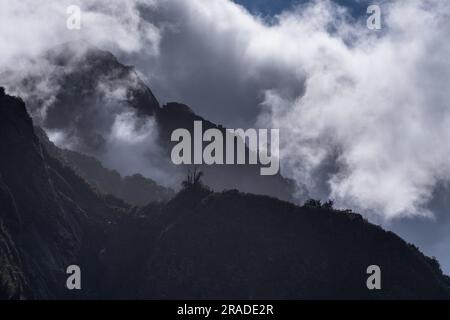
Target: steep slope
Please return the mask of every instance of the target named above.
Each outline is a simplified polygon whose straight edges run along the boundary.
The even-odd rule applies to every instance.
[[[158,128],[158,143],[162,149],[163,167],[170,172],[184,173],[188,168],[173,165],[170,159],[170,153],[173,143],[169,140],[174,129],[184,128],[193,133],[193,120],[203,120],[203,131],[212,128],[226,129],[195,114],[188,106],[178,103],[169,103],[161,107],[152,92],[132,67],[121,64],[111,53],[96,49],[84,43],[70,43],[58,47],[48,53],[40,62],[46,66],[45,71],[30,74],[14,88],[8,88],[15,92],[35,92],[37,87],[51,88],[51,94],[44,93],[28,94],[26,98],[27,105],[32,115],[36,115],[37,124],[50,132],[64,131],[65,137],[71,144],[71,149],[94,157],[105,148],[110,131],[104,128],[114,122],[116,114],[127,110],[136,112],[141,120],[148,118],[154,119]],[[272,176],[260,176],[259,165],[213,165],[200,167],[205,173],[205,180],[212,188],[219,190],[236,188],[242,191],[274,196],[286,200],[292,200],[293,183],[279,174]]]
[[[204,172],[204,180],[207,185],[216,190],[221,191],[225,189],[238,189],[244,192],[273,196],[285,200],[293,200],[292,196],[294,189],[294,183],[288,179],[282,177],[280,173],[272,176],[262,176],[260,173],[260,165],[254,165],[246,164],[244,165],[201,165],[197,166]],[[219,129],[225,137],[226,130],[223,126],[215,124],[195,114],[188,106],[177,103],[169,103],[157,110],[156,117],[160,132],[160,137],[163,145],[168,155],[175,143],[170,141],[171,132],[179,128],[187,129],[194,136],[194,121],[202,121],[202,133],[211,128]],[[246,147],[246,153],[251,152]],[[226,150],[223,154],[226,155]]]
[[[91,272],[95,272],[99,265],[96,258],[99,248],[99,244],[106,227],[106,222],[112,218],[122,204],[118,200],[114,205],[109,203],[98,195],[79,177],[70,169],[48,156],[34,133],[32,122],[22,100],[4,94],[3,87],[0,91],[0,166],[0,259],[2,263],[0,269],[0,296],[12,298],[46,298],[67,296],[67,292],[64,288],[66,279],[65,270],[71,264],[89,264],[91,271],[86,274],[87,279],[91,279]],[[97,283],[93,281],[81,295],[88,298],[96,289]]]
[[[312,201],[301,207],[274,198],[241,193],[237,191],[212,192],[197,181],[186,183],[182,191],[167,203],[151,204],[141,208],[130,208],[117,198],[101,196],[70,168],[65,166],[57,159],[49,156],[34,132],[33,125],[22,100],[7,95],[0,88],[0,268],[0,299],[37,298],[250,298],[290,299],[303,298],[412,298],[449,298],[450,279],[443,275],[436,260],[427,257],[395,235],[369,223],[357,214],[333,210],[331,206]],[[75,294],[65,289],[66,267],[71,264],[81,265],[83,272],[83,289]],[[369,291],[366,287],[366,268],[374,263],[382,269],[382,291]]]
[[[105,194],[109,194],[123,200],[132,205],[139,206],[147,205],[151,202],[166,201],[174,196],[174,191],[159,185],[154,181],[139,174],[123,177],[116,171],[105,168],[100,161],[93,157],[82,154],[71,150],[59,148],[49,140],[44,130],[36,126],[35,130],[39,139],[51,156],[57,159],[74,170],[79,175],[99,191]]]
[[[53,132],[64,129],[68,139],[73,143],[75,148],[84,153],[88,153],[105,148],[105,128],[111,125],[118,113],[128,108],[138,112],[139,116],[153,116],[159,107],[159,103],[133,67],[122,64],[109,52],[91,48],[84,42],[75,42],[58,46],[49,51],[37,61],[28,61],[30,65],[19,73],[13,69],[5,71],[2,75],[8,91],[20,95],[25,100],[28,110],[35,120],[35,124]]]
[[[63,150],[64,156],[72,168],[82,177],[105,194],[110,194],[133,205],[142,206],[149,204],[150,202],[165,201],[169,200],[174,194],[173,190],[161,186],[151,179],[145,177],[140,174],[135,174],[131,176],[122,177],[117,171],[104,168],[102,164],[96,159],[70,150]]]

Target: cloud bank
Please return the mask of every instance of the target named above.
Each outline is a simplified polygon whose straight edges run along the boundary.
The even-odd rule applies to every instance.
[[[148,54],[155,54],[158,48],[159,32],[154,26],[141,18],[138,6],[143,9],[154,7],[156,2],[152,0],[140,1],[74,0],[52,0],[41,2],[30,0],[19,1],[9,0],[2,0],[0,14],[0,47],[2,51],[0,55],[0,66],[10,63],[12,58],[23,58],[36,56],[54,46],[68,41],[83,40],[101,47],[131,52],[145,49]],[[67,11],[70,5],[78,5],[82,11],[81,18],[81,30],[68,30],[66,21],[70,16]]]
[[[282,173],[295,179],[299,187],[299,198],[309,196],[335,199],[338,205],[357,209],[383,220],[412,216],[431,216],[427,208],[437,184],[450,179],[450,147],[446,142],[450,137],[449,92],[446,88],[450,75],[449,57],[450,45],[445,40],[450,33],[450,4],[437,0],[401,0],[382,4],[383,30],[376,32],[366,29],[365,17],[356,21],[345,8],[330,1],[312,1],[268,20],[252,15],[244,8],[228,0],[92,1],[78,1],[82,11],[82,30],[74,32],[66,29],[66,6],[77,2],[47,1],[43,3],[7,1],[0,20],[1,66],[12,61],[13,57],[34,56],[58,43],[82,39],[115,53],[122,60],[136,65],[161,101],[175,100],[185,102],[204,117],[231,127],[256,125],[281,129],[281,158]]]
[[[161,30],[159,55],[152,58],[145,57],[140,67],[153,77],[153,83],[159,96],[185,101],[201,114],[216,121],[231,125],[256,125],[282,129],[282,170],[286,176],[294,177],[299,186],[299,197],[309,196],[335,199],[339,206],[354,208],[384,220],[412,216],[432,216],[427,206],[438,183],[449,180],[450,167],[448,163],[450,148],[445,143],[449,137],[449,94],[446,88],[450,75],[448,42],[444,41],[450,33],[450,5],[440,0],[387,2],[382,5],[383,30],[377,32],[366,29],[365,18],[355,20],[346,9],[329,1],[313,1],[277,16],[270,21],[249,14],[244,8],[226,0],[206,1],[199,0],[183,1],[160,1],[154,12],[142,16]]]
[[[446,58],[450,53],[450,45],[443,40],[450,34],[450,5],[441,1],[399,1],[383,7],[385,30],[381,36],[373,36],[357,25],[349,25],[345,20],[336,28],[349,31],[354,37],[348,44],[342,36],[336,37],[327,32],[327,25],[338,22],[338,12],[327,6],[320,25],[301,15],[296,18],[289,14],[281,24],[279,28],[296,28],[300,36],[303,30],[308,30],[303,41],[306,46],[295,59],[307,74],[304,94],[292,100],[283,98],[276,90],[267,91],[264,104],[267,108],[266,121],[273,126],[284,128],[290,138],[286,139],[283,151],[285,170],[299,181],[313,186],[320,185],[321,181],[316,181],[317,173],[332,158],[334,165],[328,176],[329,195],[341,205],[380,215],[385,219],[409,216],[432,214],[425,207],[432,198],[434,188],[438,183],[449,179],[450,167],[448,161],[450,153],[449,145],[444,142],[450,138],[450,96],[445,88],[450,78],[450,63]]]

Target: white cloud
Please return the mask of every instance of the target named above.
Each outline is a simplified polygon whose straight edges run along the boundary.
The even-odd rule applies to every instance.
[[[154,0],[141,1],[97,0],[51,0],[41,1],[25,0],[21,1],[7,0],[1,0],[0,21],[0,66],[10,63],[12,58],[35,56],[54,46],[68,41],[83,40],[103,48],[114,48],[128,52],[138,51],[145,48],[147,54],[157,54],[160,33],[151,23],[141,19],[139,10],[143,8],[153,8],[157,5]],[[78,5],[81,10],[81,30],[69,30],[66,25],[68,17],[67,8],[71,5]],[[15,64],[18,60],[13,60]]]
[[[261,103],[263,112],[259,118],[259,124],[282,129],[282,169],[285,175],[296,179],[300,187],[306,187],[310,196],[334,198],[339,205],[358,209],[388,220],[396,217],[430,215],[425,208],[437,182],[450,179],[449,146],[444,143],[449,137],[449,93],[445,88],[450,77],[449,44],[445,40],[450,33],[450,4],[439,0],[419,1],[398,1],[382,5],[384,29],[379,33],[367,29],[365,21],[348,20],[345,9],[326,1],[317,1],[282,14],[269,23],[251,15],[242,8],[226,0],[161,1],[156,26],[165,26],[161,40],[160,55],[145,66],[161,96],[168,96],[188,103],[208,118],[230,124],[247,124],[262,110],[254,106]]]
[[[285,175],[296,179],[300,191],[306,186],[309,196],[333,197],[339,205],[373,213],[383,219],[430,214],[425,208],[438,182],[450,180],[450,144],[450,92],[447,88],[450,77],[450,44],[446,40],[450,34],[450,2],[435,0],[400,0],[382,6],[383,30],[377,33],[366,28],[365,21],[347,21],[344,9],[327,1],[318,1],[282,14],[269,23],[253,16],[244,9],[228,0],[92,1],[46,1],[44,5],[31,0],[17,1],[1,0],[4,5],[0,14],[0,66],[11,63],[11,57],[18,55],[34,55],[58,43],[78,39],[86,40],[102,48],[111,50],[139,68],[147,76],[152,88],[162,100],[176,100],[187,103],[208,119],[231,126],[252,125],[259,114],[258,124],[281,129],[281,168]],[[65,29],[66,5],[78,3],[84,12],[81,32]],[[47,102],[51,101],[51,85],[40,90],[48,94]],[[124,93],[119,91],[110,92],[115,97]]]
[[[274,126],[284,128],[289,139],[285,141],[283,152],[286,171],[296,177],[300,183],[303,179],[314,181],[315,170],[339,149],[337,158],[338,170],[332,173],[328,181],[331,191],[330,196],[343,206],[351,207],[378,214],[387,219],[403,216],[430,214],[424,207],[431,198],[434,186],[440,181],[450,179],[450,146],[444,142],[450,138],[450,94],[445,88],[450,76],[450,62],[446,58],[450,53],[450,47],[444,39],[450,34],[450,4],[439,1],[428,1],[425,6],[422,1],[399,1],[384,8],[385,24],[389,27],[381,37],[368,37],[365,30],[358,30],[359,26],[344,25],[359,37],[351,46],[327,32],[324,26],[298,37],[305,37],[298,61],[307,75],[305,94],[290,101],[282,100],[275,90],[267,93],[265,104],[270,110],[269,122]],[[330,20],[335,20],[332,9],[328,7]],[[308,21],[303,15],[299,25]]]

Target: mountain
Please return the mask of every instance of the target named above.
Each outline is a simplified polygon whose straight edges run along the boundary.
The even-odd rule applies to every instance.
[[[157,155],[149,155],[149,162],[156,157],[161,158],[162,167],[171,174],[183,175],[191,166],[174,166],[170,159],[170,152],[175,143],[169,140],[174,129],[184,128],[193,133],[193,120],[203,120],[203,132],[211,128],[217,128],[224,132],[225,128],[209,121],[194,113],[190,107],[180,103],[168,103],[161,107],[155,96],[133,67],[121,64],[114,55],[82,43],[75,42],[59,46],[48,52],[39,63],[47,66],[37,72],[25,76],[23,80],[7,89],[12,92],[36,92],[36,88],[47,88],[44,93],[27,94],[26,102],[30,111],[40,126],[48,132],[64,132],[71,145],[71,150],[98,158],[98,154],[104,151],[107,146],[109,128],[115,120],[115,115],[126,112],[136,112],[139,120],[151,119],[155,121],[158,135],[157,143],[162,150]],[[272,196],[286,200],[293,200],[294,182],[278,174],[273,176],[261,176],[259,165],[204,165],[199,167],[205,172],[204,180],[211,187],[219,191],[226,189],[238,189],[242,191]]]
[[[61,121],[61,115],[64,111],[67,119],[71,116],[79,116],[76,112],[78,105],[84,102],[88,105],[92,103],[90,100],[96,98],[101,100],[108,91],[98,91],[98,85],[101,84],[111,86],[104,89],[116,89],[119,84],[124,88],[123,102],[145,115],[154,115],[159,108],[159,103],[151,91],[147,86],[140,78],[133,66],[127,66],[120,63],[112,53],[95,48],[83,42],[73,42],[58,46],[48,51],[45,56],[46,61],[56,69],[53,70],[61,73],[53,75],[58,76],[57,80],[62,89],[57,91],[55,99],[60,109],[57,114],[53,113],[55,117],[48,121],[57,123]],[[34,81],[40,80],[35,78]],[[26,82],[30,84],[34,82]]]
[[[95,257],[99,249],[100,240],[104,235],[109,221],[128,207],[119,200],[108,199],[98,194],[81,178],[68,168],[49,156],[34,132],[32,121],[26,110],[24,102],[18,98],[5,95],[3,87],[0,91],[0,169],[0,298],[50,298],[68,296],[64,290],[66,267],[73,263],[82,264],[89,263],[91,267],[86,274],[87,279],[92,279],[92,285],[83,292],[83,297],[89,297],[95,289],[97,282],[91,276],[99,266]]]
[[[443,275],[436,260],[428,258],[394,234],[369,223],[358,214],[334,210],[328,205],[308,204],[302,207],[269,197],[241,193],[237,191],[214,192],[190,186],[180,193],[155,215],[153,208],[143,208],[139,214],[160,222],[161,227],[151,254],[146,263],[145,281],[140,292],[141,296],[168,299],[397,299],[449,298],[450,279]],[[382,290],[369,291],[366,286],[367,275],[366,270],[369,265],[379,265],[382,271]]]
[[[244,192],[273,196],[285,200],[293,200],[292,195],[294,191],[294,182],[285,178],[279,173],[272,176],[262,176],[260,173],[260,165],[198,165],[199,169],[204,173],[204,180],[207,185],[216,190],[221,191],[225,189],[238,189]],[[220,130],[225,137],[226,128],[215,124],[197,115],[186,105],[172,102],[165,105],[161,108],[157,110],[156,117],[160,132],[160,140],[168,155],[176,142],[170,142],[170,136],[173,131],[179,128],[183,128],[188,130],[194,136],[194,121],[202,121],[202,133],[209,129],[214,128]],[[250,152],[246,147],[246,155]],[[203,143],[203,147],[207,144]],[[225,156],[227,151],[224,151]]]
[[[123,200],[132,205],[139,206],[143,206],[151,202],[166,201],[173,197],[174,191],[159,185],[154,181],[139,174],[123,177],[116,171],[105,168],[100,161],[93,157],[71,150],[59,148],[49,140],[44,130],[36,126],[35,131],[41,142],[45,147],[49,154],[74,170],[77,174],[88,182],[95,188],[105,194],[109,194]]]
[[[71,169],[49,154],[35,133],[32,121],[21,99],[7,95],[0,89],[0,228],[0,298],[18,299],[67,298],[144,298],[148,299],[181,298],[244,298],[248,299],[347,298],[374,299],[408,298],[412,299],[449,298],[450,281],[442,272],[437,261],[426,256],[394,234],[369,223],[358,214],[333,209],[330,203],[323,205],[317,201],[310,201],[301,207],[271,197],[244,193],[234,190],[215,192],[206,187],[195,177],[187,180],[179,193],[166,203],[151,203],[143,207],[131,207],[119,199],[99,193]],[[82,291],[76,292],[65,289],[66,269],[69,264],[81,265],[82,273]],[[382,290],[370,291],[366,289],[367,267],[374,264],[380,266],[382,273]]]

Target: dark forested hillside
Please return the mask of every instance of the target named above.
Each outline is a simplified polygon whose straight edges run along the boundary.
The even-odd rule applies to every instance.
[[[395,235],[369,223],[358,214],[333,210],[326,206],[306,206],[300,207],[273,198],[230,191],[219,193],[189,187],[180,193],[157,214],[153,213],[153,208],[144,209],[139,213],[151,221],[161,221],[161,225],[151,256],[146,260],[145,281],[139,293],[139,297],[147,297],[185,299],[189,298],[202,299],[263,299],[360,298],[364,299],[381,298],[439,298],[448,297],[449,282],[432,259],[427,257]],[[369,291],[366,286],[366,267],[376,264],[383,270],[382,291]]]
[[[21,99],[6,95],[0,90],[0,298],[159,298],[415,298],[449,298],[449,280],[442,273],[437,262],[427,257],[395,235],[367,222],[358,214],[336,211],[329,205],[323,206],[315,201],[301,207],[274,198],[241,193],[237,191],[212,192],[197,181],[188,181],[177,195],[166,203],[151,204],[140,208],[131,208],[119,199],[101,194],[71,169],[49,154],[36,136],[32,122]],[[66,289],[66,266],[77,263],[83,271],[82,290],[75,293]],[[382,291],[369,291],[366,287],[366,267],[373,264],[380,265],[382,272]]]
[[[76,262],[83,264],[87,261],[92,261],[92,273],[97,266],[91,255],[95,255],[106,224],[120,209],[100,196],[82,179],[71,170],[49,156],[34,133],[32,121],[27,112],[23,101],[18,98],[5,95],[2,87],[0,93],[0,222],[1,229],[0,238],[0,296],[10,298],[36,298],[65,296],[65,267]],[[87,290],[83,295],[88,296],[94,293]]]

